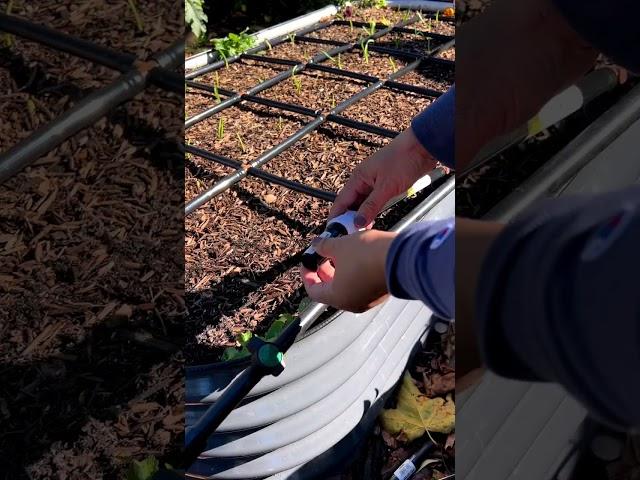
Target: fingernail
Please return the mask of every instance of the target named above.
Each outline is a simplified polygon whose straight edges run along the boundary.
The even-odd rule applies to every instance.
[[[359,214],[354,218],[354,223],[357,228],[363,228],[367,225],[367,221],[365,217],[363,215]]]

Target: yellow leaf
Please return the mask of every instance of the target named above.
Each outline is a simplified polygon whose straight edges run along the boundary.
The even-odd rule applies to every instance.
[[[413,382],[409,374],[405,373],[397,399],[397,407],[393,409],[384,409],[380,417],[382,426],[387,432],[393,435],[404,432],[409,441],[419,438],[427,431],[447,434],[453,431],[455,424],[455,405],[450,395],[446,399],[440,398],[429,398],[421,393]]]

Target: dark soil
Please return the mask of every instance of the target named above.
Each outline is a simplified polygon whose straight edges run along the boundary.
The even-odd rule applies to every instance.
[[[237,62],[229,64],[229,66],[212,73],[196,78],[198,82],[212,86],[216,84],[216,78],[219,87],[239,93],[243,93],[265,80],[270,78],[287,69],[287,66],[243,59]]]
[[[5,340],[0,346],[0,423],[0,457],[12,459],[2,467],[3,479],[44,478],[121,478],[132,457],[140,459],[150,455],[174,462],[182,428],[182,389],[181,358],[175,354],[182,342],[183,291],[182,286],[182,175],[178,145],[182,137],[183,100],[153,88],[82,132],[0,187],[0,330]],[[89,92],[111,82],[119,73],[15,38],[0,54],[0,149],[4,150],[63,112]],[[76,36],[144,57],[167,46],[183,32],[181,8],[170,2],[137,2],[146,31],[138,34],[126,0],[106,5],[87,1],[81,6],[45,1],[26,6],[14,3],[14,13]]]

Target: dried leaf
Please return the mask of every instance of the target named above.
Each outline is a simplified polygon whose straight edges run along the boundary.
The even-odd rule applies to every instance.
[[[398,395],[397,409],[384,409],[380,417],[382,426],[386,431],[394,435],[401,432],[405,433],[409,441],[419,438],[427,431],[442,433],[449,433],[454,430],[455,420],[455,404],[449,395],[446,400],[442,398],[430,398],[420,393],[409,374],[405,373]]]

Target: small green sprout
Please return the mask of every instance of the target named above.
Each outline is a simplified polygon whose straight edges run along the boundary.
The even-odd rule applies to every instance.
[[[238,140],[242,153],[246,153],[247,151],[246,145],[245,144],[240,133],[238,132],[236,132],[236,136]]]
[[[333,58],[328,52],[323,50],[322,52],[325,57],[333,63],[335,64],[337,63],[336,59]]]
[[[295,34],[293,33],[289,33],[287,37],[292,45],[296,44],[295,43]]]
[[[392,57],[388,57],[388,60],[394,74],[397,70],[398,70],[397,65],[393,58]]]
[[[436,25],[437,24],[439,24],[439,16],[440,12],[441,11],[437,10],[435,16]]]
[[[272,46],[269,40],[265,38],[264,41],[264,42],[267,46],[269,51],[273,50],[272,49]]]
[[[302,87],[302,82],[299,77],[297,77],[294,73],[291,77],[291,79],[294,85],[297,95],[299,96],[301,95]]]
[[[350,18],[349,20],[350,32],[353,33],[354,29],[353,21]]]
[[[144,25],[137,8],[135,2],[135,0],[127,0],[128,5],[134,17],[138,31],[143,32],[144,30]]]
[[[342,69],[343,66],[342,61],[341,55],[342,54],[338,53],[337,60],[337,67],[340,69]]]
[[[365,33],[369,36],[375,35],[377,23],[375,20],[372,20],[368,22],[368,28],[363,26],[362,28]]]
[[[334,95],[332,95],[331,100],[331,107],[333,110],[336,106],[336,100]]]
[[[279,134],[283,134],[282,133],[284,129],[283,120],[282,116],[279,116],[278,119],[278,128]]]
[[[362,50],[365,63],[368,64],[369,62],[369,53],[368,49],[370,44],[374,41],[370,39],[366,41],[362,40],[360,42],[360,46]]]
[[[218,140],[222,140],[224,136],[225,124],[225,122],[224,117],[221,117],[218,122],[217,131],[217,138]]]

